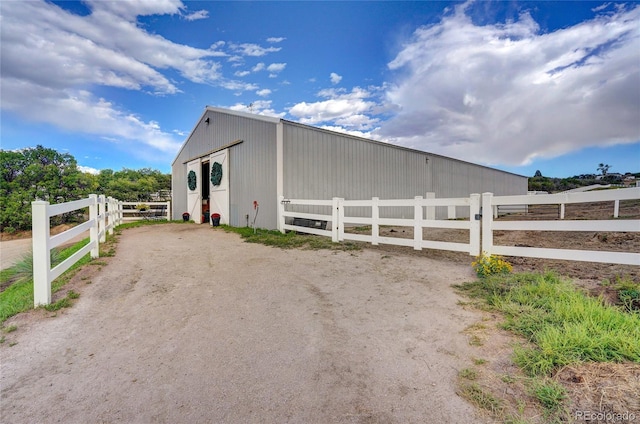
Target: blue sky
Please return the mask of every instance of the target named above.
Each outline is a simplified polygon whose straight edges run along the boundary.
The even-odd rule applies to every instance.
[[[160,0],[57,2],[4,0],[0,2],[1,26],[1,149],[18,149],[39,144],[74,154],[80,165],[93,170],[152,167],[169,173],[171,161],[207,105],[269,115],[491,166],[531,177],[538,169],[546,176],[563,177],[594,172],[601,161],[612,166],[610,172],[640,172],[640,2],[402,2],[224,2]]]

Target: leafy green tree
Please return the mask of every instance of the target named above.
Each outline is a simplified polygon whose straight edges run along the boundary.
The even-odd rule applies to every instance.
[[[0,230],[9,232],[29,229],[31,225],[31,202],[38,199],[56,203],[66,202],[84,197],[94,189],[96,185],[91,177],[78,170],[76,160],[69,154],[63,154],[51,149],[39,145],[34,148],[30,148],[19,151],[0,151],[0,161],[2,172],[2,178],[0,182]],[[52,217],[52,223],[56,224],[73,220],[78,216],[75,212]]]
[[[124,201],[132,201],[141,202],[153,200],[152,195],[163,190],[167,191],[171,189],[171,178],[170,174],[164,174],[159,171],[148,168],[137,170],[127,169],[125,168],[120,171],[115,171],[108,169],[101,171],[97,178],[99,186],[98,191],[104,194],[118,199]]]

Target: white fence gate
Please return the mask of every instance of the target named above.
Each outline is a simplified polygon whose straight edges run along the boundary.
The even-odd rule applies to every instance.
[[[640,232],[640,219],[618,219],[620,201],[640,201],[640,188],[627,188],[594,192],[512,196],[495,196],[491,193],[484,193],[480,201],[480,194],[473,194],[468,198],[435,199],[432,193],[427,193],[427,198],[383,200],[376,198],[369,200],[347,200],[335,197],[331,200],[279,199],[279,231],[289,230],[332,237],[333,242],[348,240],[367,242],[374,244],[391,244],[412,247],[417,250],[426,249],[435,249],[467,252],[475,257],[482,252],[487,254],[623,264],[640,266],[640,253],[505,246],[494,245],[494,231],[555,231]],[[612,215],[617,219],[597,220],[566,220],[564,212],[564,204],[613,202]],[[511,216],[509,221],[499,221],[497,212],[500,206],[507,206],[509,211],[516,211],[515,216],[528,210],[530,205],[559,205],[561,212],[558,220],[515,220]],[[456,243],[426,240],[422,240],[423,228],[442,228],[469,230],[469,243]],[[406,239],[380,236],[380,225],[413,227],[414,239]],[[380,209],[387,207],[412,207],[414,211],[412,219],[398,218],[380,218]],[[345,225],[371,225],[371,235],[345,233]],[[344,210],[354,207],[371,209],[370,216],[349,216]],[[468,220],[455,220],[456,207],[469,207]],[[330,209],[331,213],[317,213],[301,212],[300,206]],[[435,220],[435,207],[446,207],[448,219]],[[296,220],[306,220],[303,224],[311,222],[322,223],[315,228],[296,224]],[[331,230],[326,229],[330,222]]]

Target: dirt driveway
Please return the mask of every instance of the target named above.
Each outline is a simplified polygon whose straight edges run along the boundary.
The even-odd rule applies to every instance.
[[[473,352],[462,330],[479,319],[477,314],[462,309],[450,285],[473,279],[471,267],[428,258],[369,250],[351,252],[284,250],[241,242],[238,236],[205,226],[171,224],[126,230],[120,238],[117,255],[83,286],[77,304],[51,319],[15,321],[19,331],[10,334],[12,342],[0,344],[1,372],[0,422],[17,423],[250,423],[254,422],[329,423],[472,423],[485,422],[468,403],[454,393],[457,371],[468,366]]]

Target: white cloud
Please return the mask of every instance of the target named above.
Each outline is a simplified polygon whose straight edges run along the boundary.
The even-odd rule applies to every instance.
[[[342,80],[342,76],[332,72],[330,75],[330,79],[332,84],[338,84]]]
[[[174,14],[179,13],[185,7],[180,0],[137,0],[119,1],[85,0],[92,10],[96,11],[98,10],[107,12],[128,20],[135,21],[138,16],[169,14]]]
[[[256,91],[256,93],[258,96],[265,97],[269,95],[272,91],[268,89],[263,89]]]
[[[387,99],[399,109],[397,115],[382,125],[377,135],[403,145],[455,157],[492,164],[526,164],[536,157],[551,157],[588,147],[640,141],[638,115],[640,108],[640,26],[640,6],[608,14],[550,33],[540,33],[538,24],[525,12],[517,21],[481,26],[473,24],[462,5],[438,24],[419,28],[388,67],[398,72],[398,80],[387,90]]]
[[[224,42],[213,43],[207,50],[176,43],[156,34],[148,33],[137,21],[137,16],[160,14],[181,14],[185,8],[181,1],[173,0],[100,1],[91,0],[86,2],[91,12],[84,16],[73,14],[51,3],[43,1],[22,1],[0,2],[2,25],[2,53],[0,83],[2,94],[2,109],[13,111],[27,119],[45,122],[66,130],[95,135],[107,140],[126,141],[131,151],[140,151],[135,147],[137,142],[151,147],[156,151],[174,153],[179,147],[172,133],[162,131],[157,123],[143,119],[106,99],[91,93],[98,85],[169,95],[180,91],[175,76],[165,77],[166,70],[173,70],[184,78],[193,82],[213,85],[236,91],[255,91],[257,86],[224,78],[218,58],[228,55],[219,49],[226,47]]]
[[[240,77],[244,77],[250,74],[250,72],[248,71],[236,71],[234,74],[235,76]]]
[[[220,106],[223,108],[227,108],[232,110],[256,114],[260,115],[269,116],[280,118],[284,117],[287,114],[283,112],[276,112],[272,107],[272,101],[268,100],[258,100],[249,104],[237,103],[232,106]]]
[[[193,21],[198,20],[205,19],[209,17],[209,12],[206,10],[200,10],[195,12],[184,15],[184,19],[188,21]]]
[[[249,43],[245,43],[241,44],[231,44],[230,47],[235,51],[241,55],[245,56],[249,56],[258,57],[263,56],[269,53],[280,51],[282,49],[279,47],[262,47],[257,44]]]
[[[87,91],[71,89],[57,90],[44,88],[39,85],[24,81],[2,78],[3,107],[13,111],[29,119],[36,119],[40,121],[50,123],[69,131],[100,136],[106,139],[118,142],[133,142],[147,146],[161,152],[173,154],[179,148],[180,143],[176,141],[172,135],[162,131],[157,122],[143,120],[137,115],[120,110],[112,103],[102,98],[97,98]],[[32,99],[38,99],[31,104],[15,100],[21,97]]]
[[[95,175],[97,175],[101,172],[98,169],[90,167],[78,165],[77,167],[80,172],[87,173]]]
[[[269,65],[268,65],[266,69],[270,72],[272,73],[276,73],[280,72],[284,70],[287,64],[285,63],[273,63]]]
[[[317,95],[328,99],[311,103],[303,102],[296,104],[288,110],[289,114],[297,118],[302,123],[312,125],[323,123],[331,123],[349,127],[350,130],[368,130],[379,121],[368,116],[375,113],[378,104],[370,98],[374,95],[369,91],[359,87],[354,87],[350,93],[343,89],[328,89],[320,91]]]
[[[283,37],[270,37],[269,39],[268,37],[266,41],[270,43],[279,43],[285,40],[287,38]]]
[[[257,63],[252,69],[253,72],[257,72],[261,71],[265,69],[265,64],[260,62],[261,63]]]

